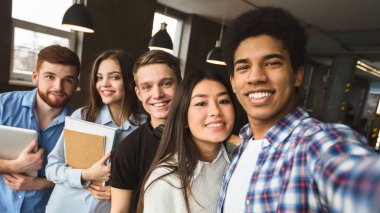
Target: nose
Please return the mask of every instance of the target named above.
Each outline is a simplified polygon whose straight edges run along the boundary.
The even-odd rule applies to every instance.
[[[152,89],[152,97],[155,99],[159,99],[163,97],[163,95],[162,88],[158,86],[154,86]]]
[[[54,82],[54,87],[60,89],[58,90],[62,90],[64,86],[64,83],[62,79],[56,78]]]
[[[102,79],[101,78],[101,83],[100,81],[101,86],[105,87],[111,85],[109,83],[109,79],[105,77]]]
[[[212,117],[217,117],[222,115],[221,111],[220,106],[217,101],[214,101],[210,103],[208,109],[209,107],[209,115]]]
[[[263,83],[267,81],[268,80],[267,75],[264,68],[262,66],[258,65],[252,65],[247,77],[247,81],[252,84]]]

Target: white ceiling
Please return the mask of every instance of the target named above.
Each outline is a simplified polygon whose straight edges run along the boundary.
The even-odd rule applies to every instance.
[[[271,6],[282,7],[290,12],[308,27],[310,38],[307,48],[309,53],[313,55],[319,55],[352,54],[372,62],[371,65],[380,69],[380,0],[158,0],[159,3],[188,14],[196,14],[221,24],[224,16],[227,24],[241,13],[249,10],[264,6]]]

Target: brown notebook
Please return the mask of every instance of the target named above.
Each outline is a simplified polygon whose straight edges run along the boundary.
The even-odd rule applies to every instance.
[[[73,168],[81,169],[85,169],[90,167],[104,156],[105,152],[105,136],[98,135],[92,134],[66,129],[64,129],[64,139],[66,156],[66,161],[67,165]],[[92,185],[93,184],[100,186],[104,186],[106,182],[92,181]]]

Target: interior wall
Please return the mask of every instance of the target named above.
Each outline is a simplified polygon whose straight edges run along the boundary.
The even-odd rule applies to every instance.
[[[87,1],[87,7],[93,19],[95,30],[95,34],[85,34],[83,40],[82,58],[81,83],[80,82],[81,91],[75,94],[72,101],[72,104],[77,107],[85,104],[85,99],[82,97],[87,97],[87,88],[90,86],[88,81],[91,69],[91,65],[98,54],[105,50],[116,48],[122,49],[132,54],[135,59],[148,49],[149,40],[151,36],[151,32],[156,4],[156,0],[112,0],[108,1],[98,0]]]
[[[4,92],[18,90],[28,90],[32,87],[26,87],[10,85],[8,83],[10,72],[11,63],[11,59],[12,37],[12,20],[11,16],[12,10],[12,0],[2,0],[0,8],[0,92]]]
[[[221,25],[204,18],[193,14],[189,15],[191,22],[190,21],[191,27],[190,35],[189,37],[187,50],[187,54],[185,70],[185,75],[193,71],[208,70],[221,72],[220,73],[225,76],[228,76],[225,66],[210,64],[206,62],[206,58],[208,53],[215,45],[216,40],[218,40],[220,35]]]

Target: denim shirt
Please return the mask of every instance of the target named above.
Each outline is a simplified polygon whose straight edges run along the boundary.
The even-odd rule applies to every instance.
[[[45,129],[42,132],[39,127],[39,123],[35,108],[36,96],[37,89],[30,91],[9,92],[0,94],[0,125],[4,125],[32,129],[37,131],[38,141],[38,146],[44,148],[44,160],[43,167],[38,172],[38,177],[45,178],[45,167],[47,163],[47,156],[54,147],[61,133],[64,126],[64,120],[65,116],[69,115],[72,111],[69,107],[65,107],[59,116],[53,120],[51,124]],[[22,191],[10,189],[5,183],[2,175],[0,172],[0,212],[45,212],[45,207],[52,191],[52,189]]]

